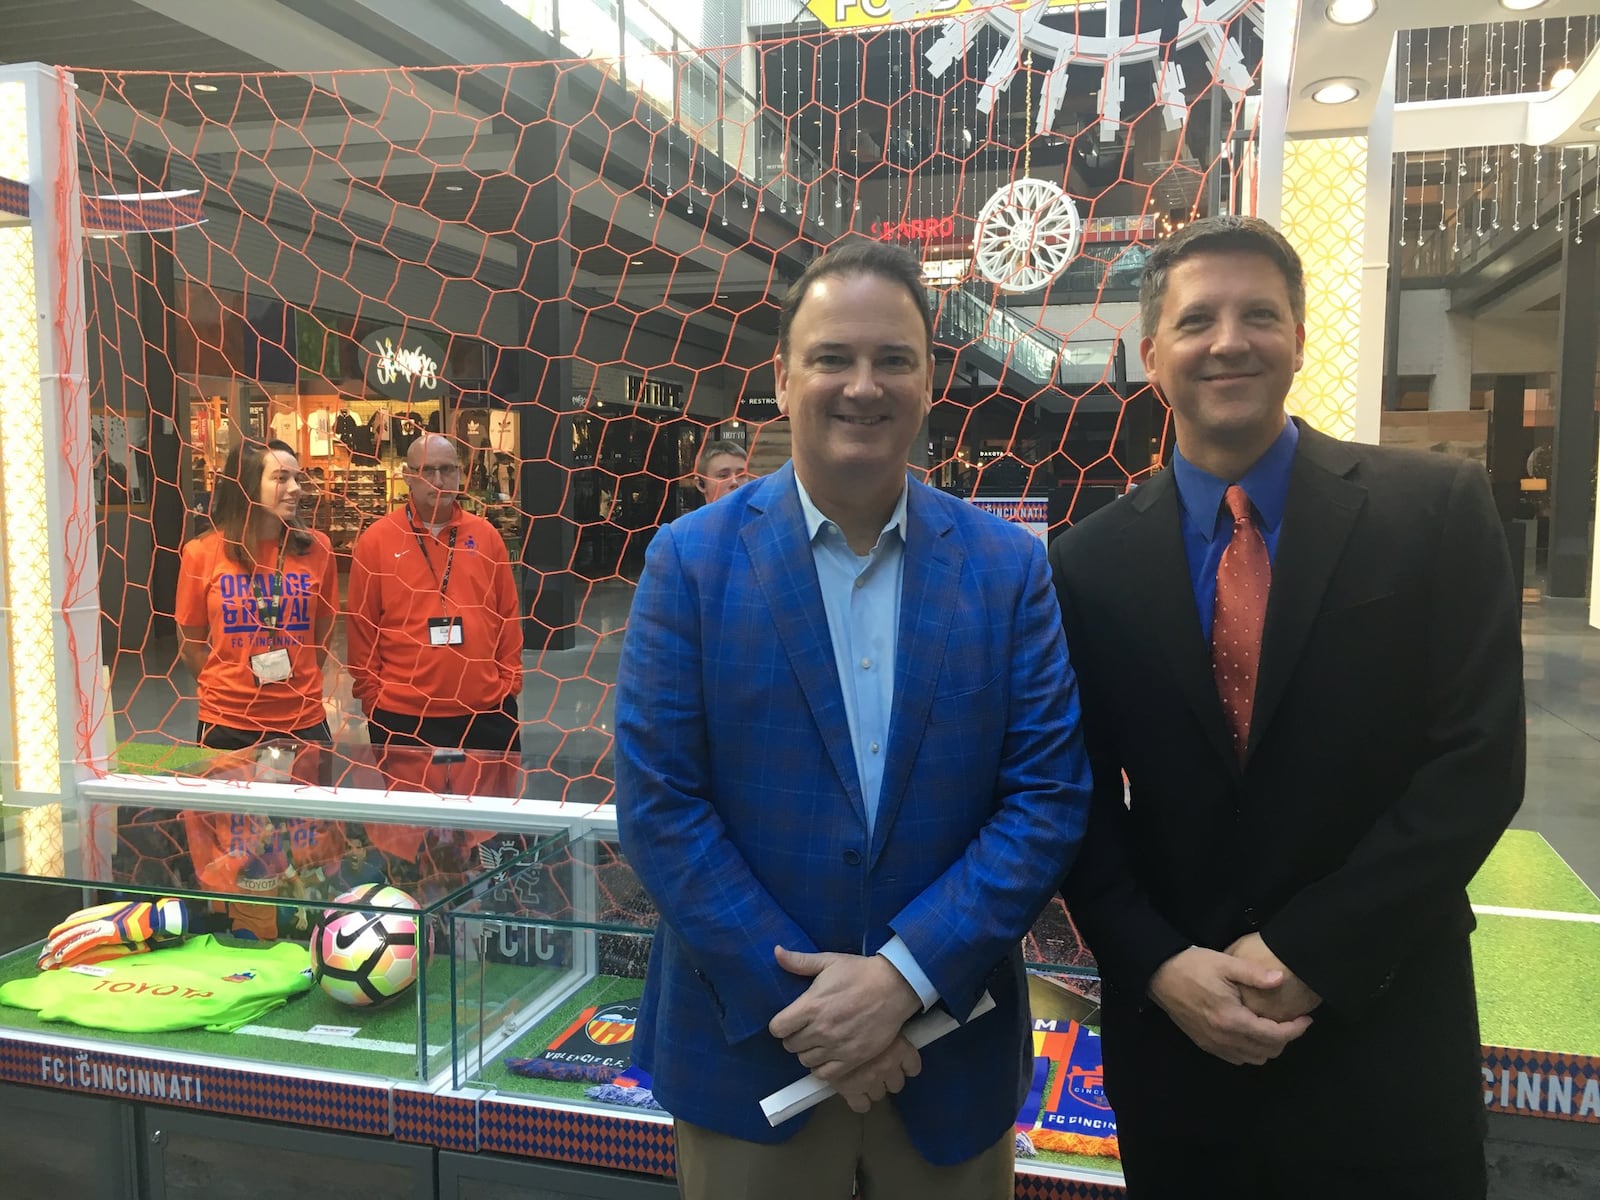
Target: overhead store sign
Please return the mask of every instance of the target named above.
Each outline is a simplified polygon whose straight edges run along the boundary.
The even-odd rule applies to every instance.
[[[955,237],[955,219],[952,215],[943,217],[916,218],[899,221],[872,222],[871,233],[874,238],[886,241],[932,241]]]
[[[831,29],[856,29],[886,26],[912,21],[950,18],[980,10],[1006,8],[1020,13],[1034,6],[1035,0],[1027,0],[1003,5],[962,0],[807,0],[807,8],[822,24]],[[1052,10],[1072,8],[1096,0],[1047,0],[1047,7]]]
[[[367,380],[370,387],[386,398],[400,400],[436,398],[440,393],[443,351],[433,339],[399,328],[389,328],[368,336],[363,343],[368,352]]]

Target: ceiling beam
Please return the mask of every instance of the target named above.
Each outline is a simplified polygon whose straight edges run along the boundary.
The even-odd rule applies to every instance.
[[[136,0],[143,7],[272,64],[287,73],[299,74],[316,86],[373,113],[381,113],[390,138],[419,137],[428,132],[467,136],[484,114],[459,114],[460,100],[419,73],[405,73],[355,41],[280,4],[263,2],[220,4],[207,0]]]

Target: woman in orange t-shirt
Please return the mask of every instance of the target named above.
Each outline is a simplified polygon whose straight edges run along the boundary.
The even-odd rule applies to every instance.
[[[221,749],[241,749],[275,737],[322,741],[331,739],[323,703],[323,671],[337,600],[336,570],[328,537],[303,526],[297,513],[302,489],[299,463],[291,445],[275,440],[266,443],[242,442],[231,451],[215,481],[211,505],[212,529],[184,545],[175,609],[181,636],[181,658],[198,681],[200,745]]]

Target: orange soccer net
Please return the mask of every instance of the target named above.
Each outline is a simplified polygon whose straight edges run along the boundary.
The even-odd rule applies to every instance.
[[[308,482],[306,517],[330,538],[341,588],[359,532],[405,499],[398,462],[416,436],[439,430],[461,446],[467,502],[496,526],[514,566],[528,651],[522,714],[527,794],[600,803],[610,797],[610,695],[631,588],[654,530],[697,503],[695,455],[710,439],[734,441],[761,475],[787,458],[788,432],[772,401],[777,298],[810,258],[842,237],[881,237],[918,248],[938,307],[936,403],[914,461],[931,482],[1046,532],[1108,501],[1159,463],[1167,437],[1164,408],[1138,380],[1136,286],[1148,246],[1194,214],[1247,204],[1250,131],[1243,99],[1261,59],[1258,4],[1212,2],[1181,23],[1156,4],[1125,4],[1125,53],[1111,64],[1092,57],[1094,14],[1052,9],[1028,36],[1016,12],[833,34],[785,30],[754,45],[711,51],[502,66],[243,76],[76,71],[81,181],[87,202],[87,325],[106,653],[124,762],[194,739],[193,684],[174,647],[179,548],[198,531],[224,455],[241,439],[281,438],[294,446]],[[335,737],[361,738],[336,623],[325,687]],[[1036,956],[1071,962],[1075,940],[1064,935]]]

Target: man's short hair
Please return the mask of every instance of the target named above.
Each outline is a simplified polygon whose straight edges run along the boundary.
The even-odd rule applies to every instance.
[[[778,357],[787,360],[791,327],[806,294],[812,284],[823,278],[863,275],[875,276],[902,286],[913,299],[922,320],[930,356],[933,345],[933,323],[920,263],[909,250],[901,246],[876,240],[858,239],[835,246],[811,262],[799,278],[786,292],[780,306],[778,338]]]
[[[705,443],[698,452],[695,462],[695,474],[704,474],[705,468],[710,459],[718,455],[730,455],[748,461],[748,454],[746,448],[738,443],[728,439],[715,439]]]
[[[1268,258],[1282,275],[1287,285],[1293,318],[1297,324],[1304,324],[1306,307],[1304,273],[1300,258],[1286,238],[1268,222],[1255,217],[1236,215],[1217,215],[1193,221],[1169,238],[1157,243],[1145,262],[1140,291],[1141,329],[1143,337],[1153,337],[1158,326],[1169,273],[1174,265],[1196,255],[1212,253],[1254,253]]]

